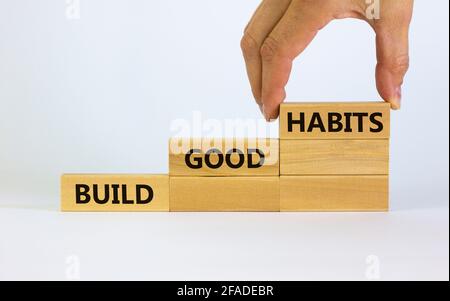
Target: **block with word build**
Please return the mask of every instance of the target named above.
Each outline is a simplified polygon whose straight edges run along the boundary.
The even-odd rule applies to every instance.
[[[268,176],[279,176],[279,143],[277,139],[272,139],[248,138],[242,139],[232,138],[228,139],[218,138],[200,138],[196,139],[172,138],[169,143],[169,170],[170,176]]]
[[[170,211],[179,212],[238,212],[278,212],[280,209],[279,186],[279,177],[264,176],[266,177],[170,177]]]
[[[114,211],[118,212],[139,211],[169,211],[169,177],[166,175],[134,175],[78,174],[66,174],[61,177],[61,211],[101,212]]]
[[[286,212],[293,211],[387,211],[389,208],[388,195],[388,176],[379,176],[280,176],[280,211]]]
[[[390,135],[390,104],[382,102],[352,102],[320,103],[307,102],[305,103],[285,103],[280,106],[280,139],[388,139]]]

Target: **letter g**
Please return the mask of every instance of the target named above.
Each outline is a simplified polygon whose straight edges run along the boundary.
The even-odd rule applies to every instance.
[[[188,167],[192,169],[201,169],[202,167],[202,162],[201,158],[198,157],[191,160],[192,155],[195,154],[200,154],[201,152],[201,150],[197,149],[191,149],[185,156],[185,162]]]

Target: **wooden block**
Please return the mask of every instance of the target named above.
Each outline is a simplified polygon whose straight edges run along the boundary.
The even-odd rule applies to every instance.
[[[170,211],[187,212],[195,211],[206,212],[218,212],[222,211],[233,212],[245,211],[262,212],[274,211],[278,212],[280,208],[279,195],[279,177],[170,177]]]
[[[169,170],[170,176],[274,176],[279,176],[279,143],[278,139],[232,139],[212,138],[194,139],[172,138],[169,143]]]
[[[280,106],[280,139],[388,139],[390,135],[390,104],[383,102],[348,102],[344,103],[285,103]]]
[[[137,211],[169,211],[169,177],[166,175],[99,175],[91,174],[87,175],[79,174],[67,174],[62,176],[61,181],[61,211],[105,212],[112,211],[120,212]]]
[[[389,207],[389,189],[388,176],[282,176],[280,179],[280,205],[281,211],[388,211]]]
[[[389,175],[389,139],[379,140],[280,140],[280,174],[283,175]]]

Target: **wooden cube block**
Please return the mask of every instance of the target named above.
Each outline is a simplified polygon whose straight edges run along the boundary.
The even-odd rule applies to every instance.
[[[105,212],[112,211],[120,212],[135,211],[169,211],[169,177],[166,175],[99,175],[91,174],[87,175],[79,174],[67,174],[62,176],[61,181],[61,211]]]
[[[280,140],[280,174],[283,175],[389,175],[389,140],[385,139],[381,140],[374,139],[372,140]]]
[[[279,176],[279,143],[278,139],[232,139],[212,138],[194,139],[172,138],[169,144],[169,170],[170,176]]]
[[[389,208],[389,189],[388,176],[280,176],[280,207],[281,211],[387,211]]]
[[[279,211],[280,207],[279,196],[279,177],[170,177],[170,211],[187,212],[194,211],[207,212],[214,211],[218,212],[223,211],[233,212],[246,211],[260,212]]]
[[[388,139],[390,135],[390,104],[382,102],[348,102],[344,103],[285,103],[280,106],[280,139]]]

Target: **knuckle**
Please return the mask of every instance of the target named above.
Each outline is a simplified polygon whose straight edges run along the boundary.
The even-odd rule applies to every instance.
[[[392,71],[393,72],[397,74],[403,74],[407,72],[409,68],[409,56],[407,55],[402,55],[395,57],[391,64],[390,68]]]
[[[268,37],[264,42],[260,50],[260,54],[263,60],[268,61],[272,60],[274,56],[279,54],[281,48],[279,44],[274,38],[270,37]]]
[[[409,56],[407,55],[398,55],[398,56],[391,58],[386,58],[379,61],[379,65],[383,68],[388,70],[393,74],[398,75],[402,75],[406,73],[408,71],[409,67]]]
[[[246,33],[245,33],[241,40],[240,44],[242,52],[243,52],[244,56],[248,57],[252,57],[258,55],[259,55],[259,51],[260,47],[256,41],[250,34]]]

